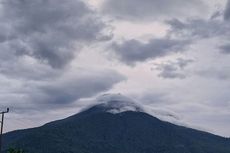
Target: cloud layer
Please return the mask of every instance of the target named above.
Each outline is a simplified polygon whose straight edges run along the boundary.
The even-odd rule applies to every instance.
[[[225,20],[229,20],[230,18],[230,1],[228,0],[227,5],[226,3],[226,7],[224,13],[224,18]]]
[[[166,18],[182,16],[182,14],[185,15],[194,15],[198,12],[201,13],[203,8],[205,8],[203,1],[199,0],[192,0],[188,1],[180,0],[141,0],[143,1],[135,0],[106,0],[103,5],[103,11],[119,19],[139,21],[142,20],[149,20]]]
[[[12,82],[12,85],[8,90],[6,86],[2,85],[3,90],[7,89],[9,94],[5,94],[1,95],[0,99],[4,100],[4,104],[7,104],[13,108],[17,109],[22,108],[27,109],[30,107],[37,110],[44,109],[48,109],[56,107],[58,108],[67,106],[82,98],[90,97],[98,94],[99,93],[104,92],[112,88],[116,84],[126,79],[125,77],[115,71],[111,70],[90,70],[76,69],[75,72],[68,72],[60,77],[54,78],[51,80],[27,81],[18,81],[13,82],[9,80],[7,80]]]
[[[10,56],[20,56],[27,55],[37,59],[42,62],[49,64],[53,67],[58,68],[63,67],[73,59],[75,53],[79,52],[84,42],[90,42],[110,39],[110,34],[106,35],[103,30],[105,30],[106,26],[85,3],[79,0],[71,0],[64,2],[60,0],[56,1],[50,0],[36,0],[38,1],[22,0],[17,1],[11,0],[3,0],[1,3],[1,15],[0,17],[1,21],[0,28],[1,26],[0,38],[1,42],[0,46],[1,50],[4,50],[0,57],[6,59]]]
[[[42,123],[61,118],[75,113],[85,105],[93,104],[87,100],[105,92],[123,93],[135,99],[139,97],[141,103],[159,110],[165,110],[162,114],[168,115],[168,111],[179,115],[178,117],[189,123],[213,130],[217,134],[228,136],[230,127],[229,116],[230,99],[228,91],[230,86],[229,51],[230,28],[229,24],[230,1],[222,0],[218,1],[212,0],[142,0],[91,0],[87,1],[77,0],[38,0],[34,1],[28,0],[0,0],[0,108],[11,107],[12,112],[9,117],[10,130],[20,128],[38,126]],[[29,121],[21,126],[18,118]]]
[[[159,72],[158,76],[166,79],[176,79],[176,78],[180,79],[184,79],[186,78],[188,74],[184,73],[183,71],[190,63],[194,62],[193,60],[189,59],[184,59],[180,58],[175,61],[168,61],[165,63],[156,64],[154,65],[155,67],[151,70],[155,70],[154,69],[159,71]]]
[[[167,56],[169,54],[181,52],[185,51],[185,46],[186,48],[189,43],[189,41],[183,40],[179,40],[167,38],[162,38],[164,39],[152,39],[145,43],[139,41],[134,39],[125,41],[120,44],[116,43],[113,44],[112,47],[114,51],[118,56],[121,61],[130,65],[132,65],[136,63],[137,62],[143,62],[150,59],[155,59],[161,57]]]

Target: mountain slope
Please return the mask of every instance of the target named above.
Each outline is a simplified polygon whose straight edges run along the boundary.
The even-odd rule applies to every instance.
[[[30,153],[230,153],[230,140],[204,132],[195,130],[188,128],[171,124],[160,120],[152,116],[141,111],[141,108],[137,107],[133,104],[129,104],[130,107],[125,106],[123,102],[109,99],[108,104],[100,104],[92,107],[82,112],[68,118],[61,120],[49,123],[41,127],[32,129],[11,132],[4,135],[5,147],[13,146],[26,149]],[[122,108],[112,104],[122,104]],[[133,108],[136,108],[134,112]],[[128,107],[131,111],[127,109]]]

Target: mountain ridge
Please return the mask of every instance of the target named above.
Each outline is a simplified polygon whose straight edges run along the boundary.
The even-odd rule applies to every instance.
[[[230,153],[230,140],[210,133],[176,125],[159,119],[138,109],[134,110],[131,108],[139,108],[136,104],[132,103],[124,104],[122,101],[122,105],[117,105],[130,109],[122,110],[116,105],[106,105],[103,103],[98,104],[82,111],[76,114],[61,120],[50,122],[40,127],[29,129],[11,132],[4,135],[4,150],[10,146],[24,149],[29,153],[58,153],[56,152],[65,153]],[[117,103],[114,98],[110,99],[105,98],[105,102]],[[114,108],[118,109],[118,112],[110,112]],[[126,107],[127,105],[136,106],[134,107]]]

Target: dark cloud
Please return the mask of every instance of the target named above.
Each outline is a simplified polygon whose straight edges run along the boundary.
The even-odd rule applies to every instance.
[[[222,46],[220,46],[220,48],[222,52],[222,53],[226,54],[230,54],[230,44],[226,44]]]
[[[45,85],[40,88],[41,91],[45,96],[46,101],[57,104],[67,104],[77,100],[81,98],[85,98],[93,96],[101,92],[107,91],[108,90],[113,87],[113,85],[122,81],[126,78],[125,77],[114,71],[109,71],[103,70],[105,71],[97,71],[99,72],[94,71],[88,72],[84,74],[79,74],[76,76],[72,76],[66,80],[60,81]]]
[[[227,21],[230,15],[230,1],[228,0],[224,11],[219,10],[214,12],[210,17],[210,18],[205,19],[205,18],[198,17],[194,18],[189,18],[185,20],[183,20],[176,18],[168,20],[164,23],[169,24],[170,28],[168,35],[176,37],[180,37],[181,39],[185,38],[189,39],[198,40],[207,38],[211,38],[220,37],[229,39],[230,37],[230,29],[229,22]]]
[[[178,69],[175,67],[171,65],[164,65],[164,67],[162,67],[160,74],[157,76],[168,79],[173,79],[177,78],[180,79],[185,79],[186,77],[186,75],[182,73],[177,72]]]
[[[151,59],[153,59],[165,56],[169,54],[174,53],[183,52],[190,42],[186,40],[179,40],[167,38],[162,38],[164,39],[152,39],[147,42],[148,43],[143,43],[139,41],[134,39],[125,41],[119,44],[115,42],[112,46],[112,47],[114,51],[118,56],[122,62],[127,63],[125,64],[133,65],[137,62],[142,62]]]
[[[20,82],[13,90],[12,87],[7,91],[11,94],[5,94],[0,97],[1,100],[3,100],[3,97],[8,106],[11,106],[17,110],[21,110],[31,108],[34,110],[42,109],[46,108],[47,109],[51,108],[66,107],[78,100],[82,98],[87,98],[93,96],[102,92],[105,92],[110,89],[116,84],[126,79],[124,76],[112,70],[79,70],[75,72],[66,72],[66,74],[57,78],[53,78],[53,80],[48,80],[30,81]]]
[[[230,18],[230,0],[228,0],[226,6],[224,13],[224,18],[225,20],[229,20]]]
[[[170,17],[175,16],[173,17],[183,16],[180,14],[187,15],[193,15],[198,13],[196,12],[204,12],[204,8],[205,4],[200,0],[192,0],[188,1],[180,0],[141,0],[143,1],[137,0],[106,0],[103,5],[103,10],[104,12],[113,16],[120,19],[136,20],[138,21],[142,20],[157,19],[155,18],[160,19],[166,17]]]
[[[172,35],[177,37],[189,39],[196,40],[213,37],[220,36],[225,36],[230,35],[229,30],[230,30],[230,26],[228,24],[221,20],[215,19],[189,19],[185,21],[181,21],[177,19],[173,19],[166,22],[171,28],[169,32],[169,35]]]
[[[169,20],[166,22],[170,27],[168,34],[170,37],[174,37],[182,39],[187,39],[195,43],[201,41],[199,40],[212,39],[217,39],[222,41],[217,42],[216,46],[221,50],[221,53],[228,54],[230,48],[229,43],[225,41],[222,40],[226,40],[230,39],[230,26],[228,21],[226,21],[226,12],[229,10],[227,9],[226,8],[225,15],[224,17],[223,14],[219,12],[214,13],[212,17],[208,19],[203,19],[199,18],[195,19],[190,19],[183,21],[177,19]],[[227,5],[229,5],[229,1]]]
[[[59,68],[64,66],[72,60],[76,52],[79,52],[79,48],[86,42],[90,42],[110,39],[110,34],[105,34],[106,26],[96,15],[96,13],[89,8],[85,3],[79,0],[70,0],[66,1],[58,0],[38,0],[34,1],[28,0],[20,0],[16,1],[12,0],[3,0],[1,3],[1,13],[0,20],[1,18],[0,26],[1,30],[0,35],[0,44],[1,52],[8,52],[6,53],[1,53],[1,59],[8,59],[4,56],[20,56],[27,55],[35,58],[42,62],[50,64],[52,67]]]
[[[32,58],[29,56],[22,56],[24,57],[9,59],[6,61],[1,61],[0,64],[0,72],[1,74],[6,76],[9,78],[19,80],[25,80],[29,81],[34,80],[47,80],[56,78],[63,74],[63,70],[61,69],[54,69],[51,67],[46,65],[46,64],[38,62],[37,60]]]
[[[184,59],[180,58],[175,61],[169,61],[165,63],[157,64],[154,65],[155,67],[151,69],[154,70],[160,71],[159,72],[158,76],[163,78],[170,79],[183,79],[187,77],[187,74],[184,72],[183,71],[190,63],[194,62],[193,60],[189,59]]]
[[[187,59],[179,58],[178,57],[177,62],[174,62],[180,67],[178,68],[183,69],[191,63],[195,61],[191,59]]]

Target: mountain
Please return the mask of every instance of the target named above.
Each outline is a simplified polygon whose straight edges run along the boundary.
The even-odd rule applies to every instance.
[[[77,114],[62,120],[55,121],[47,124],[41,127],[11,132],[4,135],[4,147],[5,149],[11,146],[18,148],[24,148],[29,153],[230,153],[230,140],[219,136],[185,127],[172,124],[168,122],[162,121],[157,118],[145,113],[143,109],[128,98],[118,95],[105,95],[98,99],[99,103]]]

